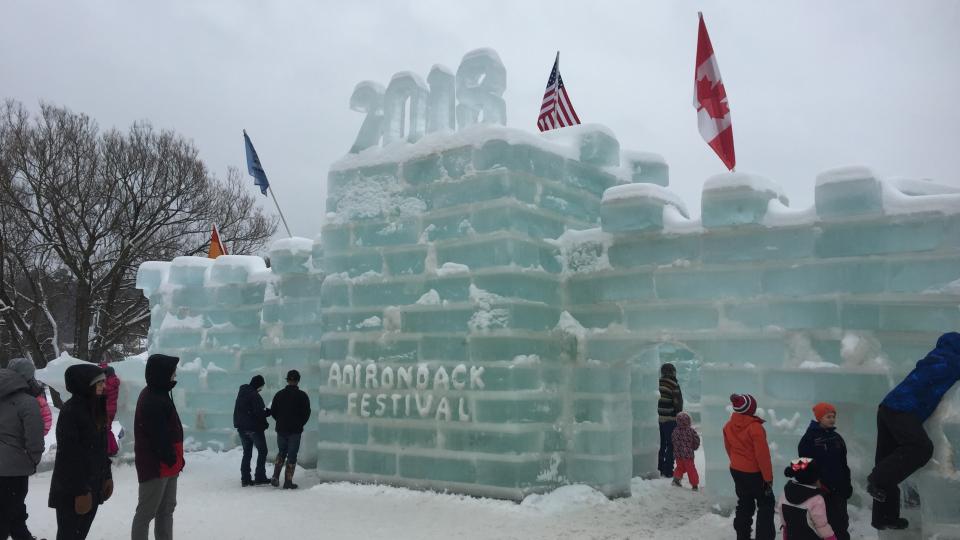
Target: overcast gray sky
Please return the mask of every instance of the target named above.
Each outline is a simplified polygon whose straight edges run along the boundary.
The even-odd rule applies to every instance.
[[[426,0],[405,2],[323,1],[90,1],[0,0],[0,96],[22,101],[35,111],[41,99],[89,114],[103,126],[125,128],[143,118],[193,139],[211,169],[222,176],[229,165],[245,169],[241,129],[247,128],[295,235],[312,237],[321,231],[327,168],[350,147],[364,116],[347,108],[354,85],[365,78],[386,84],[395,72],[409,70],[425,76],[435,62],[456,70],[464,53],[483,46],[496,49],[507,68],[507,125],[532,132],[555,51],[560,50],[563,79],[582,121],[609,125],[624,148],[661,153],[670,165],[671,186],[697,215],[703,180],[726,169],[699,136],[691,103],[698,11],[703,10],[731,106],[739,170],[763,175],[783,185],[794,207],[811,205],[815,174],[831,167],[858,164],[870,166],[881,176],[907,176],[960,185],[960,1],[729,2],[481,1]]]

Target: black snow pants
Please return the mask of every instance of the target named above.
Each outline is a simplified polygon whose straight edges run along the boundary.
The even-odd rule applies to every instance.
[[[881,405],[877,414],[877,442],[875,466],[867,480],[887,493],[885,502],[873,501],[872,520],[874,524],[888,523],[900,518],[900,492],[898,485],[931,459],[933,452],[933,444],[927,435],[919,418],[912,414],[893,410]]]
[[[767,491],[761,472],[749,473],[730,469],[735,485],[735,489],[738,500],[735,513],[734,526],[738,540],[750,540],[754,538],[751,534],[754,512],[757,514],[757,523],[756,540],[775,540],[774,513],[775,499],[772,491]]]

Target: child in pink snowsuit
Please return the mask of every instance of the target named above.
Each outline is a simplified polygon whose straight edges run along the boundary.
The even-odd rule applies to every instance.
[[[111,428],[117,412],[117,405],[119,393],[120,380],[112,367],[107,366],[104,370],[106,377],[104,392],[106,398],[108,445],[108,456],[115,456],[119,450],[119,446],[116,438]]]
[[[681,412],[676,415],[677,426],[671,435],[676,463],[673,479],[673,485],[680,487],[682,477],[685,472],[694,491],[698,490],[699,478],[694,461],[694,452],[700,447],[700,438],[696,431],[691,427],[692,419],[687,413]]]
[[[817,539],[836,540],[835,534],[827,519],[826,504],[819,487],[819,466],[812,458],[802,457],[792,461],[785,471],[785,475],[793,479],[785,485],[783,494],[777,504],[777,510],[781,517],[784,540],[796,540]]]
[[[40,409],[44,427],[44,437],[48,434],[52,426],[52,413],[45,396],[45,388],[41,393],[36,396]]]

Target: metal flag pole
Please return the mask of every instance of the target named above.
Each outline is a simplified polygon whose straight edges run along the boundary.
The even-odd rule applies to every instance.
[[[288,234],[288,237],[292,238],[292,235],[286,221],[284,216],[280,208],[274,193],[271,186],[268,185],[268,189],[277,209],[280,216],[283,224]]]

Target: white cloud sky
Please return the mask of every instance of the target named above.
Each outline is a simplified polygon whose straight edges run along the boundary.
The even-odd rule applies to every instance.
[[[194,140],[211,169],[222,176],[229,165],[245,169],[241,129],[249,132],[295,235],[312,237],[321,231],[327,170],[351,145],[364,116],[347,108],[354,85],[365,78],[386,84],[395,72],[409,70],[425,76],[435,62],[455,70],[465,52],[480,47],[496,48],[507,68],[507,125],[533,132],[544,85],[556,50],[560,50],[562,75],[582,121],[609,125],[625,149],[660,152],[671,166],[671,187],[697,213],[703,180],[726,169],[699,136],[691,100],[698,11],[704,12],[731,106],[739,170],[761,174],[781,184],[795,206],[810,206],[816,173],[832,167],[855,164],[869,165],[881,176],[928,178],[960,187],[960,30],[960,1],[626,2],[502,1],[462,2],[431,0],[402,2],[120,1],[68,2],[5,0],[0,21],[0,96],[21,101],[34,110],[41,99],[89,114],[104,127],[125,128],[143,118],[162,128],[171,128]]]

